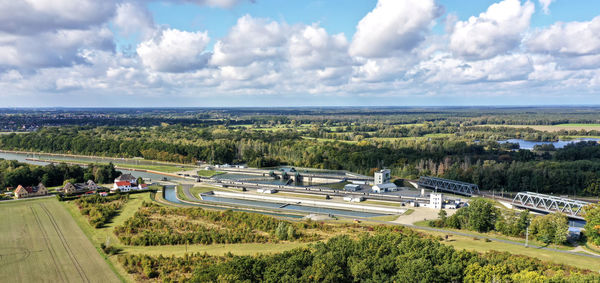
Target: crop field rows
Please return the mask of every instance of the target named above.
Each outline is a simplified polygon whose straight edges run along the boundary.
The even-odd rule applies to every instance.
[[[69,214],[53,199],[31,201],[0,204],[0,212],[4,217],[0,232],[0,282],[118,282],[118,279],[82,232],[77,226]]]

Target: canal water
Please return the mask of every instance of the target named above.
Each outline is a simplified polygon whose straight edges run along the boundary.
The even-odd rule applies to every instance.
[[[242,209],[232,209],[215,206],[199,204],[193,204],[181,202],[178,198],[177,200],[176,191],[174,186],[165,186],[164,193],[164,197],[167,201],[178,204],[193,207],[197,207],[214,209],[227,210],[239,211],[244,212],[256,213],[273,216],[291,218],[300,219],[305,216],[300,215],[280,213],[259,211],[246,210]]]
[[[33,155],[28,154],[16,153],[12,153],[0,152],[0,158],[7,160],[16,160],[19,162],[36,165],[44,165],[51,164],[48,162],[42,162],[27,160],[27,158],[34,158]],[[146,172],[134,171],[128,170],[116,169],[124,174],[131,174],[136,177],[140,177],[154,181],[159,181],[166,177],[168,181],[169,180],[186,180],[183,178],[173,177],[164,175]],[[105,162],[107,161],[100,158],[95,161],[100,162]],[[35,158],[41,158],[36,153]],[[115,163],[116,166],[120,165]]]
[[[319,207],[305,206],[292,204],[268,202],[252,200],[228,198],[212,196],[202,196],[203,200],[215,202],[234,204],[256,207],[270,209],[274,208],[278,209],[303,212],[308,213],[329,214],[337,216],[354,217],[359,217],[364,218],[371,217],[389,215],[387,214],[375,213],[360,211],[345,210]]]
[[[575,143],[583,141],[596,141],[596,142],[600,141],[600,139],[596,138],[578,138],[580,139],[568,140],[561,140],[553,142],[530,141],[528,141],[521,139],[511,139],[500,141],[497,142],[500,143],[515,143],[519,144],[521,150],[522,149],[527,149],[532,150],[536,145],[553,144],[555,148],[562,148],[567,145],[573,143]]]

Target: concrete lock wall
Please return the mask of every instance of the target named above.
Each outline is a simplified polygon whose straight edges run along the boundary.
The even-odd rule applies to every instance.
[[[230,198],[245,199],[250,199],[284,203],[290,203],[308,206],[332,208],[338,208],[348,210],[356,210],[367,211],[391,214],[402,214],[407,210],[403,209],[391,208],[371,206],[359,204],[339,203],[331,201],[324,201],[300,199],[284,197],[253,195],[249,194],[228,192],[214,191],[215,196]]]

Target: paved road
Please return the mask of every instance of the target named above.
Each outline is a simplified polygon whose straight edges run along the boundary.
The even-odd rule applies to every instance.
[[[181,187],[182,188],[185,195],[189,200],[200,202],[203,200],[199,199],[190,192],[190,188],[194,186],[190,184],[182,184]]]

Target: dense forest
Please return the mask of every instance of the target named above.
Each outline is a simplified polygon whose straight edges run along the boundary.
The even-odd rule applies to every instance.
[[[344,170],[368,175],[376,168],[389,168],[398,178],[415,179],[423,175],[431,175],[475,183],[484,190],[507,191],[533,191],[543,193],[600,196],[600,147],[596,141],[574,143],[559,149],[547,144],[529,149],[520,149],[518,143],[504,142],[508,139],[519,139],[535,141],[552,141],[582,137],[600,138],[598,113],[596,108],[432,108],[428,109],[408,108],[296,108],[287,109],[233,108],[229,109],[152,109],[135,111],[96,109],[87,110],[75,109],[70,113],[64,110],[17,113],[6,110],[0,117],[14,122],[41,121],[50,117],[71,122],[52,127],[42,125],[33,132],[0,135],[0,149],[122,157],[142,157],[146,159],[186,163],[206,162],[214,164],[243,163],[255,167],[268,167],[282,165],[313,168]],[[129,118],[133,121],[147,119],[148,123],[126,123],[119,125],[101,121]],[[98,123],[71,121],[74,117],[89,119]],[[582,123],[577,127],[562,127],[566,123]]]
[[[527,257],[507,253],[491,252],[480,254],[463,250],[460,251],[407,229],[406,231],[363,234],[356,239],[346,236],[335,237],[325,242],[319,242],[307,248],[296,249],[272,255],[215,257],[204,254],[187,254],[183,257],[170,257],[127,254],[119,256],[119,260],[127,271],[136,275],[139,280],[147,280],[167,282],[416,282],[594,282],[600,280],[599,274],[563,265],[554,264]]]
[[[115,170],[115,168],[112,164],[104,165],[97,165],[91,164],[86,167],[82,167],[77,165],[69,165],[62,163],[57,165],[51,164],[43,166],[32,165],[11,160],[4,160],[0,159],[0,188],[15,187],[19,185],[28,186],[33,186],[42,183],[47,187],[63,185],[65,182],[78,183],[83,182],[88,180],[92,180],[99,184],[112,182],[115,178],[119,176],[120,172]]]

